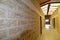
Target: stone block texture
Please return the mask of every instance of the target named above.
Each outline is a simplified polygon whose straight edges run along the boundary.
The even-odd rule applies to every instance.
[[[0,40],[28,40],[34,40],[38,38],[32,38],[34,37],[38,37],[39,35],[39,28],[40,24],[39,26],[40,18],[38,14],[34,9],[34,5],[32,4],[31,0],[0,0]],[[27,37],[21,37],[23,38],[21,39],[20,39],[22,34],[23,33],[27,30],[31,30],[34,32],[30,33],[32,32],[27,32],[29,33],[22,35],[24,36],[25,35],[26,36],[29,34],[33,36],[32,37],[30,36],[29,35],[29,39],[28,38],[28,36],[27,39],[26,38]]]

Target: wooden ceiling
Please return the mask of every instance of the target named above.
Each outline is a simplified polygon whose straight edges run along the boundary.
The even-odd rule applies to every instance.
[[[50,1],[48,0],[40,0],[40,4]]]
[[[60,3],[60,0],[40,0],[40,5],[42,6],[48,3]]]
[[[50,0],[45,0],[43,1],[41,0],[40,5],[40,6],[44,6],[46,4],[50,2]]]

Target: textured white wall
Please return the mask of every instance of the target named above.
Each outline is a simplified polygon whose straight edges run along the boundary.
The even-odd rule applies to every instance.
[[[16,39],[18,35],[19,37],[21,33],[25,30],[32,30],[38,34],[39,36],[39,28],[40,24],[39,23],[40,19],[38,18],[40,18],[37,11],[36,10],[34,6],[30,1],[26,0],[16,0],[18,1],[14,0],[0,0],[0,40],[18,40]]]

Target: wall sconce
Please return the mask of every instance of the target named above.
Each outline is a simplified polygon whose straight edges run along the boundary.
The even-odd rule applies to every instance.
[[[44,15],[49,15],[53,14],[53,12],[57,9],[60,4],[60,0],[48,0],[48,1],[41,3],[40,3],[42,11],[43,11]]]

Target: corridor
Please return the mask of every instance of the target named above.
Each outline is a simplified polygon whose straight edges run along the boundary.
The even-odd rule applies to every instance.
[[[0,0],[0,40],[60,40],[60,0]]]

